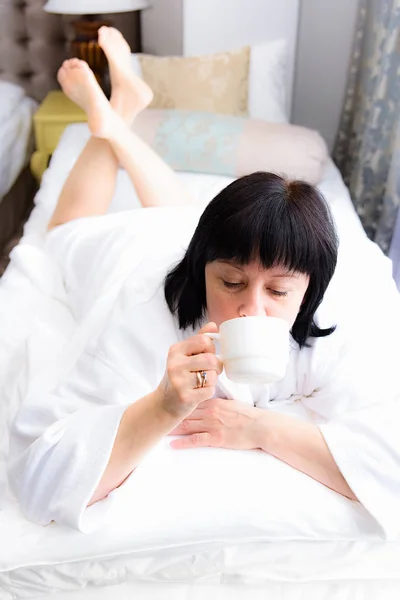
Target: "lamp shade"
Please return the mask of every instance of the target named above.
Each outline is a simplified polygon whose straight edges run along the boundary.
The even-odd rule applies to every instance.
[[[92,14],[104,14],[126,12],[134,11],[143,9],[149,6],[148,0],[48,0],[44,7],[45,12],[61,14],[81,15]]]

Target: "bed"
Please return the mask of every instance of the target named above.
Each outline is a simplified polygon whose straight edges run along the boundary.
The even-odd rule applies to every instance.
[[[113,294],[106,303],[95,304],[79,326],[68,302],[62,274],[46,251],[46,227],[64,181],[89,135],[85,124],[71,125],[65,132],[44,176],[21,241],[12,251],[10,264],[0,283],[0,312],[7,315],[0,332],[0,377],[2,382],[0,412],[0,599],[41,598],[51,600],[71,600],[143,598],[198,599],[208,595],[216,600],[280,598],[287,600],[306,598],[334,600],[357,598],[365,600],[398,598],[400,590],[400,539],[385,540],[366,512],[350,504],[311,480],[284,468],[279,471],[290,497],[296,489],[296,509],[287,522],[295,527],[296,535],[284,535],[273,528],[266,515],[262,517],[254,499],[245,495],[245,491],[219,485],[219,495],[201,497],[206,518],[193,528],[188,520],[179,529],[164,521],[163,528],[172,537],[162,540],[151,518],[158,506],[152,506],[143,521],[130,530],[119,517],[132,501],[128,486],[116,500],[110,519],[102,532],[84,535],[57,525],[42,527],[29,522],[22,515],[7,482],[6,469],[10,425],[29,385],[48,385],[52,375],[57,377],[71,351],[79,352],[91,336],[95,335],[112,306],[125,272],[126,264],[113,280]],[[353,207],[348,191],[336,167],[329,160],[320,186],[332,209],[340,234],[342,249],[340,263],[363,266],[361,280],[368,291],[368,273],[372,270],[385,300],[385,309],[394,329],[398,327],[396,315],[400,315],[400,300],[391,277],[391,265],[375,245],[368,241]],[[199,207],[203,207],[232,178],[205,174],[179,173]],[[115,195],[110,207],[110,218],[120,222],[140,207],[126,173],[120,171]],[[315,527],[309,513],[308,498],[314,494],[325,519],[325,530]],[[270,511],[288,510],[277,494],[271,494]],[[229,509],[233,495],[240,496],[243,506],[235,515]],[[171,503],[172,493],[166,477],[164,501]],[[221,461],[230,460],[222,453]],[[380,301],[377,293],[372,301]]]
[[[362,513],[343,513],[340,526],[334,510],[329,514],[333,524],[332,538],[313,532],[298,531],[298,539],[273,541],[263,532],[254,531],[246,536],[238,517],[236,534],[227,522],[223,530],[214,521],[215,537],[209,520],[203,536],[198,530],[196,541],[183,535],[163,547],[159,540],[147,538],[148,547],[130,547],[123,535],[123,524],[114,522],[113,534],[87,535],[83,541],[81,533],[53,527],[42,528],[26,521],[20,513],[0,471],[2,510],[0,514],[0,527],[7,544],[0,547],[0,598],[45,597],[51,600],[83,600],[94,594],[99,598],[135,596],[142,598],[172,597],[198,598],[211,593],[213,598],[296,598],[325,597],[393,598],[400,590],[398,563],[400,555],[400,541],[384,541]],[[2,453],[6,452],[7,428],[32,377],[47,378],[63,360],[63,350],[85,327],[78,327],[66,300],[62,279],[44,250],[44,232],[58,193],[74,161],[89,135],[86,124],[71,125],[65,132],[45,174],[21,242],[12,252],[10,265],[0,288],[0,310],[9,315],[1,334],[2,404]],[[335,166],[330,161],[320,186],[332,208],[344,246],[351,244],[367,255],[383,273],[382,278],[390,289],[390,262],[367,240],[352,206],[347,190]],[[228,177],[182,173],[181,177],[202,206],[230,181]],[[140,206],[125,172],[120,170],[116,194],[109,209],[113,219],[124,218]],[[116,553],[115,546],[118,531],[125,540],[124,552]],[[312,488],[299,495],[299,505],[304,512],[307,495],[317,491]],[[360,520],[359,530],[352,528],[346,515]],[[216,517],[222,523],[222,505],[214,502]],[[391,312],[399,308],[397,293],[393,292]],[[94,331],[90,318],[84,336],[89,337]],[[364,526],[368,532],[365,538],[357,539]],[[112,549],[103,540],[113,539]]]
[[[27,211],[31,208],[35,189],[33,177],[27,167],[33,150],[33,136],[32,117],[37,105],[35,101],[27,96],[24,89],[20,86],[4,81],[0,81],[0,166],[0,251],[2,251],[5,245],[16,231],[21,222],[27,215]]]

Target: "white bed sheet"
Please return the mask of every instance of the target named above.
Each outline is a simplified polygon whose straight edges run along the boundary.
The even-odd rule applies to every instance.
[[[18,86],[5,82],[0,82],[0,201],[11,188],[21,171],[26,165],[33,148],[33,135],[32,120],[33,114],[37,107],[37,103],[26,96],[24,90]]]
[[[145,582],[126,583],[105,588],[94,587],[83,591],[58,593],[43,597],[43,600],[111,600],[116,599],[121,600],[203,600],[207,598],[214,600],[378,600],[398,600],[399,584],[395,581],[388,581],[376,580],[367,582],[345,581],[339,583],[325,582],[268,582],[256,585],[252,584],[210,584],[206,583],[192,584],[166,582],[161,584]]]
[[[185,548],[165,551],[149,556],[132,556],[128,567],[114,562],[88,561],[74,565],[38,566],[0,573],[0,598],[19,598],[54,592],[46,596],[52,600],[87,600],[93,590],[61,592],[85,587],[120,583],[125,578],[128,582],[115,587],[96,589],[96,598],[108,598],[108,594],[122,598],[127,593],[141,598],[170,597],[200,598],[209,593],[215,598],[255,597],[310,598],[391,598],[400,591],[399,573],[400,544],[381,542],[302,542],[298,541],[227,546],[215,544],[201,549]],[[1,508],[10,510],[15,501],[4,485],[4,455],[7,451],[7,424],[11,421],[30,376],[44,366],[49,355],[61,352],[65,342],[76,331],[76,324],[68,308],[60,275],[42,250],[45,228],[63,183],[87,136],[86,126],[73,126],[67,130],[53,158],[36,199],[36,206],[25,228],[23,240],[12,252],[11,263],[4,277],[0,281],[0,311],[8,317],[0,332],[0,376],[3,383],[1,392],[0,437],[0,490]],[[341,238],[357,244],[365,240],[365,235],[352,206],[347,190],[336,168],[330,163],[320,187],[330,203],[341,233]],[[200,204],[204,204],[229,182],[229,178],[187,174],[180,174]],[[110,212],[138,208],[139,204],[125,173],[121,172]],[[23,369],[28,355],[31,361],[28,371]],[[46,342],[46,353],[38,353]],[[296,582],[307,582],[300,588]],[[19,527],[25,526],[22,518]],[[382,265],[387,265],[382,256]]]

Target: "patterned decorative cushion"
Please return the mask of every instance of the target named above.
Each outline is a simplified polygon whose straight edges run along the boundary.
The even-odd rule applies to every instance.
[[[197,110],[236,115],[248,115],[248,87],[249,77],[250,47],[246,46],[238,50],[216,54],[193,57],[160,57],[148,55],[139,55],[139,59],[143,78],[150,86],[154,92],[154,99],[149,107],[157,108]]]
[[[328,154],[325,142],[317,132],[303,127],[282,123],[271,123],[261,120],[195,111],[148,109],[139,114],[134,125],[134,131],[145,141],[175,170],[227,175],[237,177],[257,171],[271,171],[307,181],[316,185],[320,180]]]

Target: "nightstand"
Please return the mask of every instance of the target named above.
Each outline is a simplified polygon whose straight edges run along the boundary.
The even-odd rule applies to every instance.
[[[52,91],[46,97],[33,117],[36,146],[36,150],[32,155],[30,164],[31,170],[38,182],[40,182],[43,174],[47,167],[52,153],[53,153],[66,126],[73,123],[86,122],[87,120],[85,112],[73,102],[64,95],[63,91]]]

